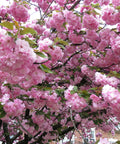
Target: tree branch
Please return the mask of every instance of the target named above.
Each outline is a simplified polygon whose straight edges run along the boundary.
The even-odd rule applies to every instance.
[[[25,119],[28,119],[29,118],[30,110],[28,109],[26,109],[25,114]]]
[[[73,124],[74,129],[77,131],[82,138],[82,140],[83,138],[85,142],[87,144],[89,143],[85,140],[87,139],[84,139],[85,138],[83,136],[77,128],[75,123],[73,119],[72,113],[72,109],[70,107],[70,117]]]
[[[42,16],[41,10],[39,6],[30,2],[30,0],[22,0],[25,1],[31,5],[32,5],[38,8],[40,13],[40,18],[41,20]]]
[[[12,144],[14,141],[15,140],[22,134],[22,132],[18,132],[11,140]]]
[[[74,53],[67,59],[63,65],[57,66],[52,68],[51,70],[53,70],[63,67],[61,66],[65,66],[70,59],[74,56],[80,53],[82,51],[80,50],[81,51],[77,51]]]
[[[82,0],[78,0],[70,7],[72,8],[68,9],[70,11],[74,9],[80,2]]]
[[[3,123],[3,129],[6,142],[6,144],[12,144],[9,134],[7,126],[7,123]]]
[[[54,1],[55,0],[52,0],[52,1],[44,13],[43,18],[44,19],[48,10]]]
[[[23,130],[27,133],[29,137],[33,137],[22,125],[18,117],[16,117],[16,119]]]

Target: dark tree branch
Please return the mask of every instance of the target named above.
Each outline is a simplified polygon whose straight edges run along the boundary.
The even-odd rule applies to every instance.
[[[77,131],[82,138],[83,140],[84,138],[85,143],[88,144],[88,143],[82,134],[81,132],[80,134],[80,132],[76,126],[76,125],[73,118],[72,113],[72,109],[70,107],[70,117],[73,124],[74,129]]]
[[[30,110],[28,109],[26,109],[25,114],[25,119],[28,119],[29,117]]]
[[[63,64],[52,68],[51,70],[54,70],[62,67],[66,65],[69,60],[74,56],[80,53],[81,51],[82,53],[85,52],[80,50],[78,51],[77,51],[70,56]],[[72,46],[78,45],[79,46],[84,44],[85,42],[88,46],[89,44],[85,41],[81,42],[83,43],[77,44],[73,44],[70,46],[74,45]]]
[[[52,0],[52,1],[49,5],[45,12],[44,11],[43,20],[45,18],[48,11],[48,10],[54,1],[55,0]]]
[[[29,136],[30,137],[32,138],[33,137],[23,126],[20,121],[18,117],[16,117],[16,119],[18,122],[19,126],[21,126],[21,127]]]
[[[82,122],[74,122],[73,117],[72,119],[72,111],[70,111],[71,113],[71,117],[69,118],[68,118],[67,122],[72,120],[72,121],[74,124],[74,126],[69,127],[61,131],[59,134],[60,137],[64,137],[67,133],[73,130],[76,130],[77,128],[81,123]],[[42,132],[40,131],[35,135],[33,136],[34,140],[36,140],[30,144],[44,144],[44,138],[43,137],[48,133],[46,132],[42,133],[40,136],[38,135]],[[87,118],[91,116],[93,116],[97,113],[95,112],[91,112],[89,107],[85,107],[87,108],[84,108],[82,112],[84,115],[81,116],[81,118]],[[32,137],[28,137],[28,135],[26,135],[25,139],[17,143],[18,144],[28,144],[28,143],[32,138]],[[57,125],[56,123],[53,127],[54,132],[55,130],[62,129],[62,126],[59,122]],[[104,113],[104,111],[102,110],[99,111]],[[87,117],[85,114],[83,113],[87,113]],[[35,137],[39,136],[38,137],[38,138]]]
[[[53,70],[63,67],[61,66],[65,66],[70,59],[74,56],[80,53],[82,51],[80,50],[81,51],[77,51],[74,53],[67,59],[63,65],[57,66],[52,68],[51,70]]]
[[[43,137],[48,133],[46,132],[45,132],[38,138],[39,139],[34,142],[30,144],[42,144],[43,139],[44,141]]]
[[[2,125],[2,120],[0,120],[0,129]]]
[[[4,135],[6,142],[6,144],[12,144],[9,134],[8,130],[7,123],[3,123],[3,127]]]
[[[15,140],[22,134],[22,132],[18,132],[11,140],[12,144],[14,141]]]
[[[28,143],[32,138],[25,134],[24,136],[24,140],[18,142],[17,144],[28,144]]]
[[[72,8],[68,9],[70,11],[74,9],[80,2],[82,0],[78,0],[70,7]]]

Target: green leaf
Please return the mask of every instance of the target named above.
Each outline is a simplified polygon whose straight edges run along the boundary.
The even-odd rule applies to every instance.
[[[119,10],[120,10],[120,6],[117,6],[116,9]]]
[[[64,103],[68,100],[63,97],[61,97],[61,102]]]
[[[34,48],[38,47],[36,42],[33,40],[31,40],[27,37],[23,38],[28,42],[31,47]]]
[[[107,75],[110,76],[114,76],[112,77],[120,78],[120,73],[119,73],[115,71],[109,71],[111,72]]]
[[[29,96],[25,94],[24,95],[20,95],[20,96],[25,98],[29,98]]]
[[[86,112],[83,112],[79,114],[81,118],[88,118],[89,116],[90,115]]]
[[[51,17],[52,17],[52,14],[51,13],[46,16]]]
[[[80,91],[80,93],[78,93],[79,96],[84,98],[84,99],[88,100],[90,96],[90,93],[88,91],[84,90]]]
[[[76,11],[74,13],[77,17],[81,17],[80,13]]]
[[[47,58],[47,57],[44,53],[40,52],[35,52],[37,55],[43,58]]]
[[[50,114],[48,113],[49,114],[45,114],[45,117],[48,119],[50,119]]]
[[[14,37],[13,33],[9,32],[7,32],[10,37]]]
[[[38,33],[32,28],[27,27],[26,29],[24,26],[23,30],[20,30],[20,34],[22,35],[30,33],[33,35]]]
[[[104,123],[103,122],[103,120],[101,119],[96,119],[98,120],[93,120],[94,124],[97,125]]]
[[[8,83],[4,84],[4,86],[7,86],[11,91],[12,89],[12,85]]]
[[[52,84],[44,83],[43,81],[43,83],[35,85],[34,87],[33,85],[33,88],[37,88],[38,90],[45,91],[51,91],[52,90],[51,86],[52,88]]]
[[[75,85],[73,89],[76,93],[78,91],[78,87],[76,86]]]
[[[17,97],[23,101],[25,101],[34,102],[34,98],[29,98],[29,96],[27,95],[21,95]]]
[[[45,25],[45,21],[43,20],[38,20],[37,24],[41,25]]]
[[[6,113],[3,109],[1,112],[0,110],[0,118],[1,118],[5,117]]]
[[[99,140],[98,140],[94,143],[97,144],[98,144]]]
[[[95,3],[97,4],[91,4],[92,7],[100,10],[101,9],[99,3]]]
[[[57,44],[57,46],[58,46],[64,50],[65,48],[65,46],[61,44]]]
[[[13,28],[14,24],[7,21],[6,22],[0,23],[0,25],[7,28],[11,30],[13,30]]]
[[[120,144],[120,141],[117,141],[116,144]]]
[[[91,13],[91,11],[89,10],[84,13],[86,13],[90,15]]]
[[[60,11],[61,10],[56,10],[54,11],[59,13]]]
[[[36,123],[34,127],[35,129],[36,130],[38,131],[39,129],[39,127]]]
[[[41,111],[36,111],[36,113],[34,114],[39,115],[44,115],[44,113],[41,109]]]
[[[66,26],[67,22],[64,22],[63,25],[64,28],[66,28]]]
[[[0,118],[3,118],[6,114],[6,113],[3,108],[3,106],[0,102]]]
[[[61,39],[62,38],[56,37],[54,40],[55,43],[59,43],[65,45],[65,46],[68,45],[68,42]]]
[[[19,31],[19,23],[16,21],[14,21],[15,28],[16,27]]]
[[[54,72],[50,70],[46,65],[42,64],[39,66],[40,69],[47,73],[52,73]]]
[[[99,87],[94,87],[89,89],[87,90],[95,90]]]
[[[65,90],[66,89],[56,89],[55,92],[59,95],[63,95]]]
[[[98,11],[92,10],[92,13],[96,15],[100,15],[100,13],[96,12]]]
[[[88,67],[92,70],[100,71],[100,68],[99,68],[95,66],[90,66]]]
[[[53,89],[51,87],[45,86],[33,86],[39,90],[46,91],[51,91]]]
[[[0,101],[0,111],[3,107],[3,106]]]
[[[74,86],[70,93],[73,94],[78,92],[78,87],[76,86]]]
[[[77,34],[81,35],[85,35],[86,33],[86,31],[82,30]]]

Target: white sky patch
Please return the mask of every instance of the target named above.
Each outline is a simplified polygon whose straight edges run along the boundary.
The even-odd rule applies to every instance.
[[[8,6],[14,1],[12,0],[7,0],[9,1],[4,0],[0,0],[0,7],[3,6]]]

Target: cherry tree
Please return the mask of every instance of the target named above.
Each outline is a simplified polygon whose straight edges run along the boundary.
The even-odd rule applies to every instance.
[[[0,17],[1,21],[0,26],[0,86],[0,140],[4,144],[47,144],[52,141],[58,141],[67,136],[70,140],[75,131],[78,131],[81,138],[90,137],[88,134],[91,128],[95,127],[105,131],[115,133],[116,127],[119,123],[120,119],[120,47],[120,0],[38,0],[18,0],[8,1],[8,6],[1,5],[0,10]],[[30,12],[33,8],[35,12],[40,14],[33,20],[31,20]],[[99,144],[103,143],[101,138]]]

